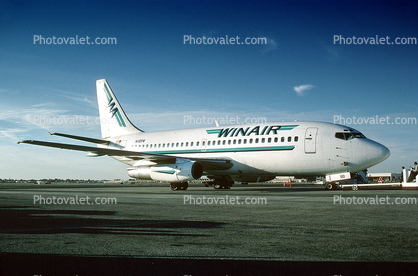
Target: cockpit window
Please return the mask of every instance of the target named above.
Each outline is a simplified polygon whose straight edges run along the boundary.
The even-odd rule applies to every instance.
[[[366,138],[362,133],[358,132],[350,133],[352,132],[337,132],[335,135],[336,138],[344,140],[350,140],[356,138]]]
[[[335,136],[336,138],[345,140],[344,133],[340,132],[338,133],[336,133]]]
[[[344,133],[345,135],[346,140],[350,140],[355,138],[355,136],[351,133]]]
[[[366,138],[362,133],[358,132],[353,132],[352,134],[357,138]]]

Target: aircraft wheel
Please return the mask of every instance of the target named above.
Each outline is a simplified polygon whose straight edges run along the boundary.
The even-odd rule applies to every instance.
[[[357,189],[358,191],[358,185],[353,185],[352,188],[352,190],[356,191]]]
[[[213,184],[215,190],[216,189],[230,189],[230,188],[233,184],[233,182],[231,181],[229,181],[222,179],[218,180],[215,180]]]
[[[326,183],[325,187],[327,190],[331,190],[335,189],[335,185],[331,183]]]
[[[188,188],[188,182],[182,182],[184,183],[180,183],[180,189],[183,190],[187,190]]]
[[[222,188],[221,182],[222,183],[220,179],[215,179],[213,182],[213,188],[217,190]]]
[[[180,189],[179,188],[178,183],[170,183],[170,187],[172,191],[176,191]]]

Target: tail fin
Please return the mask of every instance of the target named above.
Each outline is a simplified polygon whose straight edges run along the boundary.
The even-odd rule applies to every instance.
[[[123,110],[115,96],[109,85],[105,79],[101,79],[96,81],[96,86],[101,126],[102,138],[106,138],[130,134],[138,133],[143,131],[135,127],[130,121]]]

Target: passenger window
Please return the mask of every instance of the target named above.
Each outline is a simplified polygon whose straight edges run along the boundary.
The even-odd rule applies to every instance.
[[[265,138],[262,138],[261,141],[261,143],[265,143]]]
[[[245,139],[243,141],[245,145],[247,142],[247,140]]]
[[[232,144],[231,143],[231,140],[228,140],[228,145]]]
[[[234,138],[233,143],[234,144],[236,144],[236,140]]]
[[[220,139],[219,141],[218,139],[218,145],[222,144],[221,143]],[[223,144],[225,144],[225,140],[224,139]]]
[[[188,142],[186,142],[185,146],[188,147]]]
[[[210,146],[211,142],[212,141],[208,141],[208,144],[206,145]]]
[[[226,144],[226,140],[223,140],[222,144],[223,143],[224,146]],[[220,140],[218,143],[219,145]]]
[[[255,143],[258,143],[259,142],[259,138],[256,138],[255,141]]]
[[[298,142],[298,136],[295,136],[294,141],[297,142]]]
[[[268,143],[271,143],[271,140],[273,139],[269,138],[268,139]]]
[[[251,139],[253,138],[249,139],[249,143],[252,144],[253,143],[253,139]]]
[[[198,147],[199,146],[199,142],[196,142],[196,146]]]
[[[288,138],[288,142],[291,142],[292,138],[292,137],[289,136]]]
[[[281,137],[281,142],[284,142],[285,140],[285,138],[283,137]]]
[[[191,142],[190,146],[193,147],[194,142]]]
[[[274,142],[277,143],[278,141],[278,137],[275,137]]]
[[[238,144],[241,144],[241,139],[239,139],[238,142]]]

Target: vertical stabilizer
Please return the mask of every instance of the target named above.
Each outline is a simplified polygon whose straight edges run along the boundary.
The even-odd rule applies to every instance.
[[[96,85],[98,102],[100,118],[102,138],[107,138],[130,134],[138,133],[143,132],[134,126],[130,121],[123,110],[115,96],[109,85],[105,79],[101,79],[96,81]]]

